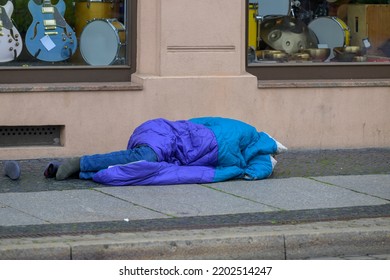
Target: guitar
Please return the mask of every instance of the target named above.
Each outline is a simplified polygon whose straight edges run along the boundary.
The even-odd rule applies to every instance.
[[[12,14],[14,9],[14,4],[9,0],[4,6],[0,6],[0,62],[8,62],[16,59],[20,54],[22,50],[23,46],[22,40],[20,34],[14,25],[11,19]]]
[[[65,20],[63,16],[65,12],[66,6],[63,0],[59,0],[55,6],[51,4],[51,0],[43,0],[41,4],[37,4],[34,0],[30,0],[28,4],[29,11],[33,17],[33,21],[26,32],[25,41],[27,49],[32,56],[43,61],[54,62],[67,60],[74,54],[77,48],[77,41],[75,33]]]

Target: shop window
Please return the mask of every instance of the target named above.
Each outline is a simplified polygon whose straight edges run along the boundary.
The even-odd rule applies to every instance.
[[[265,80],[292,79],[373,79],[390,79],[390,0],[248,0],[247,7],[247,71]]]
[[[135,72],[136,0],[0,0],[0,83],[82,82],[129,81],[131,73]]]

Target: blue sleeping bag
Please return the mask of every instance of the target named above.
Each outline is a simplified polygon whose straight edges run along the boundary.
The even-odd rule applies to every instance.
[[[158,162],[138,161],[127,164],[114,166],[97,172],[92,178],[96,182],[108,185],[153,185],[199,183],[209,183],[241,178],[249,180],[264,179],[271,175],[273,168],[271,157],[277,150],[276,141],[264,132],[259,132],[252,126],[237,120],[218,117],[204,117],[187,120],[171,121],[162,118],[147,121],[136,128],[129,140],[127,148],[131,149],[140,145],[147,145],[154,150],[158,158]]]

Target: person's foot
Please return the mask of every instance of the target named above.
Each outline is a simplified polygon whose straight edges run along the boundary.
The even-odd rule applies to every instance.
[[[58,167],[58,170],[56,174],[56,180],[64,180],[74,175],[79,172],[80,172],[80,157],[75,157],[67,160],[62,164]]]
[[[15,180],[19,179],[21,172],[19,165],[16,161],[6,161],[4,165],[4,175],[8,177],[13,180]]]

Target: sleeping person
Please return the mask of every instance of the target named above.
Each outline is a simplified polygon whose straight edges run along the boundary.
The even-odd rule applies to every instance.
[[[222,117],[203,117],[186,120],[172,121],[160,118],[147,121],[136,128],[128,141],[127,149],[104,154],[87,155],[71,158],[60,164],[50,162],[45,172],[45,177],[54,177],[58,180],[64,180],[76,175],[79,179],[89,179],[102,184],[119,186],[124,185],[152,185],[218,182],[233,179],[259,180],[269,177],[272,173],[276,163],[273,155],[287,150],[287,148],[266,133],[257,131],[255,127],[241,121]]]

